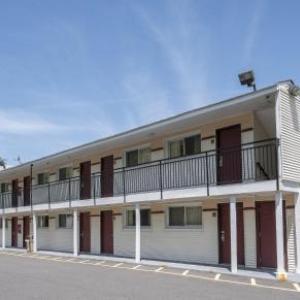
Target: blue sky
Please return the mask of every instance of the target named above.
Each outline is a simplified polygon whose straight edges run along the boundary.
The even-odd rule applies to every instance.
[[[16,158],[20,156],[23,162],[134,127],[233,96],[248,90],[240,86],[236,76],[239,72],[249,69],[255,69],[258,88],[290,77],[300,84],[299,1],[266,0],[241,1],[235,0],[218,1],[192,0],[147,0],[74,1],[70,0],[32,1],[0,1],[0,155],[6,159],[9,165],[17,164]]]

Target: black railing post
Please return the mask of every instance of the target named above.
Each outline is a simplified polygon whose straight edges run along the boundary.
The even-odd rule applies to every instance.
[[[126,183],[125,172],[125,168],[124,166],[122,171],[123,175],[122,178],[123,176],[123,190],[124,202],[126,202]]]
[[[69,200],[69,207],[71,207],[71,176],[68,180],[68,192],[69,198],[68,196]]]
[[[160,198],[163,199],[163,184],[162,169],[162,162],[160,159],[159,166],[159,170],[160,174],[159,172],[160,187]]]
[[[206,182],[207,192],[207,196],[209,196],[209,178],[208,163],[208,152],[206,152],[205,155],[206,171]]]
[[[95,174],[92,174],[92,179],[93,189],[93,193],[94,205],[96,205],[96,178]]]
[[[51,199],[50,186],[50,182],[48,182],[48,187],[47,185],[48,189],[48,201],[49,207],[51,203]]]
[[[275,156],[276,161],[275,166],[276,170],[275,168],[276,176],[276,186],[278,192],[279,190],[279,165],[278,167],[279,161],[278,157],[279,155],[279,139],[276,139],[275,144],[276,155]]]

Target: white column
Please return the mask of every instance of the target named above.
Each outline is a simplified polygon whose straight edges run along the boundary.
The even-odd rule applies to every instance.
[[[5,225],[6,221],[6,218],[3,214],[2,217],[2,249],[5,249],[6,247],[6,223]]]
[[[33,218],[33,224],[32,222],[33,230],[33,252],[37,252],[38,247],[37,246],[38,241],[37,240],[37,217],[35,213],[34,212],[32,216]]]
[[[76,210],[74,210],[73,215],[73,254],[74,256],[78,256],[78,211]]]
[[[296,262],[296,273],[300,273],[300,192],[295,194],[295,206],[294,210],[295,216],[295,238]]]
[[[231,251],[231,272],[236,273],[237,271],[237,226],[236,207],[236,199],[235,197],[231,197],[230,200],[230,231]]]
[[[135,218],[136,230],[135,247],[135,260],[138,264],[140,262],[141,256],[141,223],[140,212],[140,208],[139,204],[136,204],[135,209]]]
[[[276,226],[276,241],[277,261],[277,276],[280,277],[284,274],[285,274],[284,251],[284,242],[283,221],[283,203],[282,192],[278,191],[277,193],[276,191],[275,202],[275,206]]]

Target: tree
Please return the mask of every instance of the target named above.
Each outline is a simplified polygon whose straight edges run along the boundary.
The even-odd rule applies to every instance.
[[[6,163],[5,158],[4,160],[1,156],[0,159],[0,167],[3,167],[1,168],[6,169]]]

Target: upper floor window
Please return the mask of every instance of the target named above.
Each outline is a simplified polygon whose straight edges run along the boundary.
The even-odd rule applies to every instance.
[[[37,184],[39,185],[43,185],[48,183],[49,181],[49,174],[47,173],[39,173],[37,176]]]
[[[151,226],[151,213],[150,209],[141,209],[140,212],[140,216],[141,222],[140,222],[142,227],[149,226],[147,227]],[[134,209],[127,209],[126,211],[126,215],[125,226],[127,227],[131,227],[135,226],[136,222],[136,218],[135,211]]]
[[[169,157],[172,158],[180,157],[188,155],[192,155],[199,154],[201,151],[201,136],[199,135],[192,135],[194,136],[185,137],[185,138],[169,142]]]
[[[9,184],[7,183],[1,183],[1,193],[7,193],[9,190]]]
[[[140,164],[150,162],[151,160],[151,149],[149,148],[143,148],[141,149],[137,149],[129,151],[126,152],[126,165],[127,167],[131,167],[136,166]]]
[[[60,168],[59,171],[59,180],[64,180],[69,178],[72,177],[72,168],[70,167],[63,167],[65,168]]]
[[[37,224],[38,228],[48,228],[49,226],[49,217],[48,215],[44,215],[42,216],[38,216]]]
[[[69,229],[73,227],[73,216],[70,214],[59,214],[58,219],[58,227],[61,228],[69,228]]]
[[[173,207],[169,207],[168,210],[168,226],[171,227],[197,227],[202,226],[202,207],[200,206],[175,206]]]

